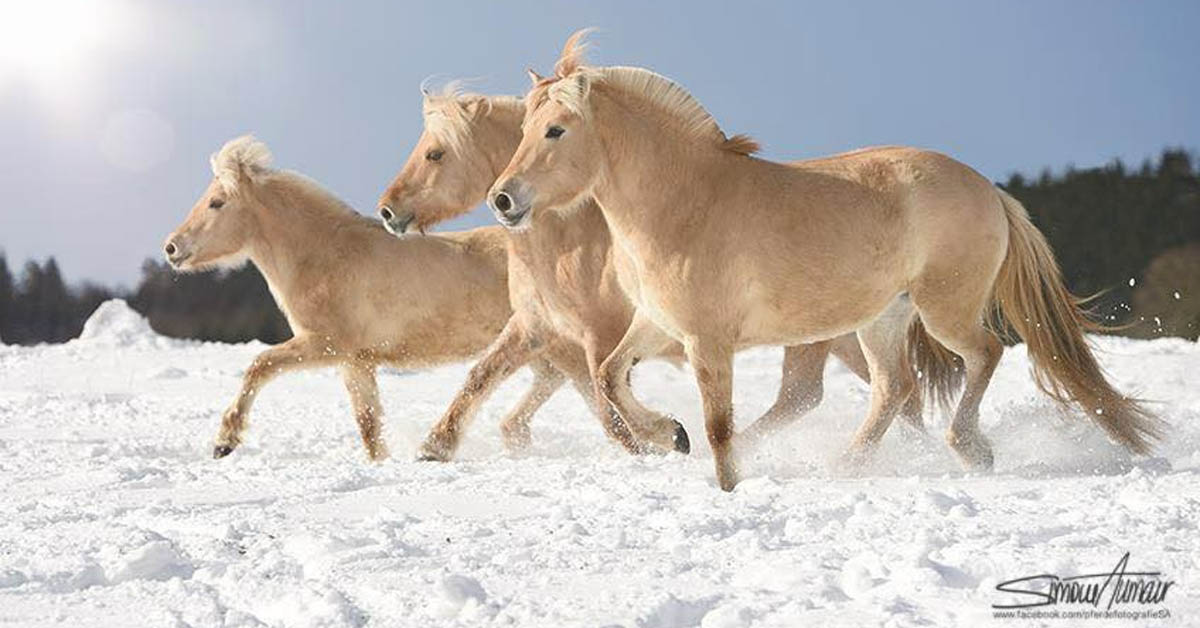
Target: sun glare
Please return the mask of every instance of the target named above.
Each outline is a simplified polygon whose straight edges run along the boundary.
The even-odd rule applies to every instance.
[[[65,0],[13,0],[0,3],[0,81],[25,80],[41,83],[54,83],[71,78],[94,50],[113,36],[114,14],[119,3],[112,3]]]

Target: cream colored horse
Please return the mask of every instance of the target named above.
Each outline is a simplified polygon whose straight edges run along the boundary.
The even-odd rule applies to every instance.
[[[632,274],[627,261],[615,252],[602,214],[594,203],[585,203],[569,215],[547,212],[533,218],[536,228],[513,234],[509,246],[509,286],[514,314],[504,332],[472,371],[464,387],[421,447],[423,458],[446,461],[452,454],[462,433],[487,394],[525,362],[555,346],[572,362],[587,365],[576,383],[585,397],[591,397],[594,411],[610,435],[632,449],[626,434],[612,417],[607,403],[593,388],[599,366],[624,335],[633,316],[632,305],[619,286],[618,273]],[[488,187],[511,157],[520,140],[524,105],[519,99],[460,93],[453,83],[437,93],[423,92],[424,131],[399,174],[380,198],[379,214],[389,229],[399,234],[426,228],[466,212],[485,198]],[[783,380],[776,403],[756,425],[756,435],[761,437],[816,406],[822,397],[823,366],[830,350],[865,380],[867,368],[856,338],[849,334],[833,341],[785,349]],[[632,435],[668,449],[688,450],[686,434],[678,423],[643,408],[634,398],[625,400]],[[938,361],[926,359],[927,379],[936,394],[944,394],[955,386],[952,364],[940,371]],[[910,396],[904,417],[920,427],[922,395]],[[681,356],[679,343],[667,342],[660,347],[646,347],[645,355]],[[517,447],[529,438],[526,432],[509,444]],[[909,320],[899,320],[901,333]],[[918,346],[922,358],[930,352]]]
[[[409,369],[465,360],[483,350],[499,332],[511,313],[507,298],[505,233],[500,226],[415,239],[396,240],[375,222],[360,215],[312,181],[296,173],[271,169],[268,147],[248,135],[228,142],[211,160],[214,178],[180,227],[168,237],[164,250],[170,265],[184,272],[251,262],[262,272],[295,337],[261,353],[246,370],[240,392],[223,416],[213,456],[223,458],[241,443],[250,407],[261,388],[282,372],[315,367],[340,366],[367,453],[373,461],[388,456],[380,431],[381,408],[375,377],[376,367],[385,363]],[[549,394],[527,396],[506,422],[523,423]],[[554,389],[563,377],[539,362],[535,390]]]
[[[1040,386],[1060,400],[1077,402],[1111,437],[1135,452],[1147,452],[1158,421],[1107,383],[1082,334],[1090,325],[1064,286],[1051,251],[1020,203],[965,165],[935,152],[899,147],[874,148],[795,164],[780,164],[752,157],[757,145],[745,136],[726,137],[703,107],[680,86],[643,68],[583,66],[581,32],[569,39],[552,78],[537,81],[528,96],[522,143],[490,193],[489,204],[518,230],[547,210],[567,211],[592,198],[599,204],[618,246],[635,261],[637,317],[601,370],[602,385],[620,412],[627,358],[667,336],[683,343],[698,380],[719,486],[729,491],[738,482],[732,416],[732,357],[738,347],[816,342],[857,330],[869,367],[873,392],[869,412],[850,449],[859,458],[879,440],[904,402],[906,377],[888,312],[898,295],[908,294],[929,334],[964,360],[967,385],[946,435],[949,445],[969,468],[991,468],[994,454],[978,427],[978,406],[1004,347],[984,320],[997,307],[1026,342]]]

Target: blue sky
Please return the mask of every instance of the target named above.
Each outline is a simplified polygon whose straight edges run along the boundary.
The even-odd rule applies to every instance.
[[[303,171],[368,213],[420,133],[418,84],[427,77],[474,77],[477,91],[515,94],[525,90],[525,67],[548,71],[564,39],[578,27],[597,26],[591,59],[601,64],[642,65],[672,77],[691,89],[729,132],[755,135],[771,158],[798,159],[884,142],[916,145],[945,151],[997,180],[1014,171],[1101,165],[1117,156],[1135,164],[1169,146],[1200,148],[1200,3],[1192,1],[1130,2],[594,2],[590,3],[172,2],[6,2],[0,45],[0,245],[13,265],[55,254],[68,277],[133,285],[142,259],[153,255],[210,179],[206,159],[225,139],[253,131],[272,146],[278,166]],[[478,211],[456,225],[486,224],[490,216]]]

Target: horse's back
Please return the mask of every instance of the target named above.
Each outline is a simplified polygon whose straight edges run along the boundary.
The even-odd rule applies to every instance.
[[[438,237],[461,244],[469,253],[482,256],[499,268],[506,268],[508,252],[508,234],[504,227],[498,225],[494,225],[459,231],[439,232],[433,236]]]

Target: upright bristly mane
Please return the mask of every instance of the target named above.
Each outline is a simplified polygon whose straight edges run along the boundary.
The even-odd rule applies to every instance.
[[[684,134],[702,140],[709,141],[722,150],[748,155],[758,151],[759,145],[746,134],[727,137],[711,114],[683,87],[667,78],[644,68],[620,66],[592,67],[584,64],[587,44],[584,40],[591,29],[583,29],[575,33],[568,39],[556,64],[554,76],[538,82],[526,98],[526,106],[531,113],[548,100],[555,101],[581,116],[586,117],[588,110],[586,100],[589,89],[596,86],[607,87],[652,106],[676,121]]]
[[[438,89],[430,89],[422,85],[424,126],[438,141],[455,154],[462,154],[466,143],[465,138],[471,126],[481,115],[486,115],[494,106],[506,106],[519,110],[522,106],[520,99],[509,96],[489,96],[465,91],[463,81],[452,81]]]
[[[256,186],[269,182],[278,182],[298,189],[313,200],[312,209],[329,210],[337,214],[346,213],[361,217],[346,203],[312,179],[300,173],[287,170],[278,170],[271,167],[272,155],[266,144],[251,135],[244,135],[229,141],[216,153],[211,156],[210,161],[214,175],[226,193],[232,195],[237,192],[243,176]]]
[[[227,194],[235,194],[242,174],[254,181],[263,177],[271,172],[272,155],[268,147],[252,135],[244,135],[225,142],[221,149],[210,157],[210,162],[213,173]]]

